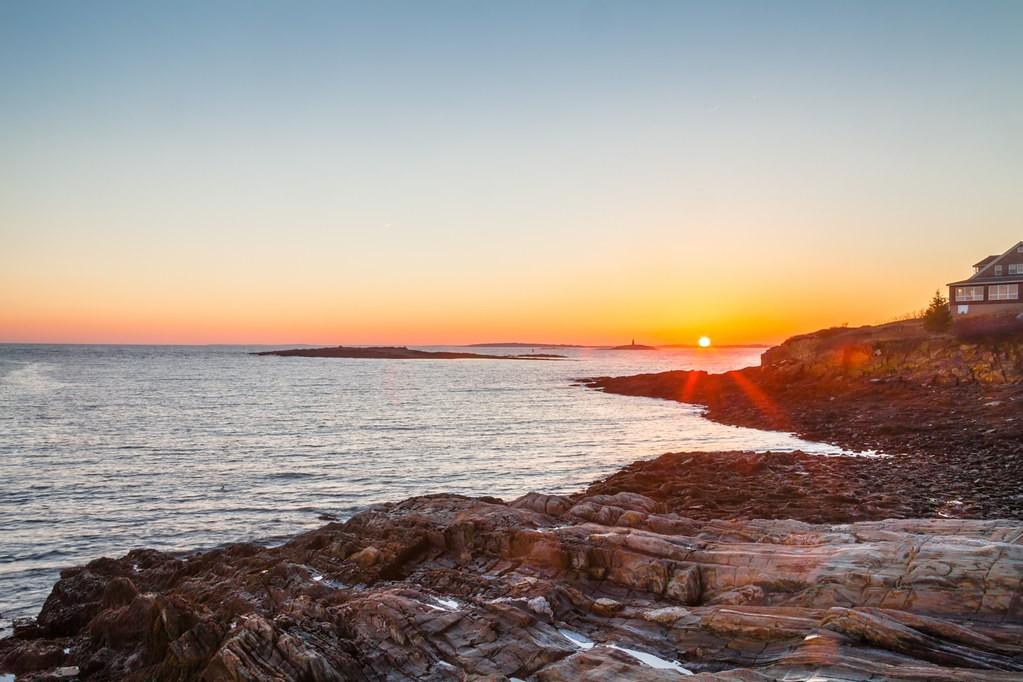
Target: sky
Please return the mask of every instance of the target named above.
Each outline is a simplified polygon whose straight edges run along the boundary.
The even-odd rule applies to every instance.
[[[704,333],[719,343],[774,342],[815,328],[884,322],[922,309],[937,288],[971,273],[970,265],[1023,239],[1023,2],[389,2],[43,2],[0,2],[0,342],[442,344],[505,341],[584,343],[691,343]]]

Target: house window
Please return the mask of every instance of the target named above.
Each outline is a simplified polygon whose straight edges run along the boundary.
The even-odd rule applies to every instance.
[[[1007,284],[1005,285],[994,285],[988,287],[988,298],[993,301],[998,300],[1002,301],[1009,300],[1019,300],[1019,284]]]
[[[957,287],[956,292],[956,302],[971,301],[984,301],[984,286],[968,286],[966,287]]]
[[[1003,266],[1001,265],[996,265],[994,269],[994,275],[999,276],[1003,274]]]
[[[1023,263],[1017,264],[1008,264],[1008,274],[1012,275],[1013,274],[1023,274]]]

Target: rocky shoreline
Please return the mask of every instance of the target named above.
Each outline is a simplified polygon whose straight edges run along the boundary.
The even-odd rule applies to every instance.
[[[845,459],[844,463],[826,465],[837,472],[826,480],[830,489],[855,481],[860,494],[882,495],[899,500],[894,517],[1023,518],[1023,336],[965,343],[950,337],[921,334],[918,326],[904,324],[830,331],[795,338],[764,353],[762,366],[715,375],[700,371],[676,371],[625,377],[605,377],[583,381],[585,385],[611,393],[659,398],[705,406],[707,418],[726,424],[792,432],[806,439],[831,443],[855,451],[875,451],[890,455],[881,465],[870,459]],[[757,491],[756,476],[736,483]],[[820,471],[826,466],[808,464]]]
[[[854,330],[794,340],[765,354],[764,367],[719,375],[679,372],[589,381],[596,389],[706,404],[710,419],[787,430],[854,449],[879,448],[890,457],[827,457],[793,453],[676,453],[634,464],[570,497],[531,493],[513,501],[440,494],[380,505],[274,547],[242,543],[184,557],[144,549],[64,571],[36,621],[18,623],[14,636],[0,641],[0,670],[19,679],[162,680],[671,680],[690,675],[707,680],[1015,680],[1023,677],[1023,519],[1020,416],[1023,385],[1013,375],[1016,349],[952,346],[953,341]],[[958,362],[986,353],[964,379]]]
[[[808,679],[1011,680],[1023,675],[1023,522],[944,519],[817,524],[788,519],[700,519],[670,498],[658,499],[622,490],[613,494],[585,493],[569,497],[531,493],[508,504],[496,499],[436,495],[383,505],[301,536],[277,548],[244,543],[183,558],[145,549],[64,571],[36,622],[20,624],[15,637],[0,641],[0,670],[14,672],[19,680],[41,680],[63,675],[99,680],[509,680],[670,680],[696,673],[696,679],[743,680]]]

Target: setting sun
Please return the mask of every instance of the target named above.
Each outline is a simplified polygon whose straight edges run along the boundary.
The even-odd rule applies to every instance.
[[[706,336],[701,336],[698,340],[698,345],[702,348],[707,348],[711,346],[711,339]]]

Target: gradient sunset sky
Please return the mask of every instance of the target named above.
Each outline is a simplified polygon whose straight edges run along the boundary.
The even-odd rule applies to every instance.
[[[498,341],[690,343],[705,333],[719,343],[770,342],[824,326],[881,322],[923,307],[937,287],[969,274],[971,263],[1023,240],[1023,2],[365,2],[207,2],[43,2],[0,3],[0,341],[178,343],[460,343]]]

